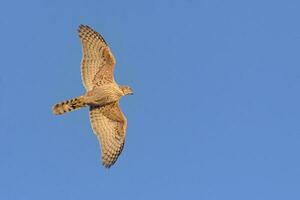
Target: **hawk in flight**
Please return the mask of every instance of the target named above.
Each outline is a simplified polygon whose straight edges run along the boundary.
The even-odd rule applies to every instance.
[[[101,35],[87,25],[80,25],[78,30],[80,39],[82,44],[82,49],[83,55],[81,65],[81,75],[83,84],[86,90],[86,93],[78,97],[64,101],[53,106],[53,113],[57,115],[79,109],[86,106],[89,106],[89,112],[92,128],[98,139],[101,146],[102,158],[102,162],[105,167],[109,168],[115,163],[123,148],[126,134],[127,120],[120,108],[119,101],[122,96],[134,94],[132,90],[129,86],[118,85],[114,79],[114,67],[116,62],[114,57],[107,44]]]

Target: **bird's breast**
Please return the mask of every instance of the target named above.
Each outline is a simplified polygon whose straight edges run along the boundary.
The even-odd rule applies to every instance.
[[[87,93],[87,103],[91,105],[103,105],[111,103],[119,100],[122,95],[123,94],[119,91],[120,89],[113,85],[106,85],[108,86],[104,86],[98,87]]]

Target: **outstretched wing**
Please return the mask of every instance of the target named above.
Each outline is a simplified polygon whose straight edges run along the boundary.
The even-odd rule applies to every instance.
[[[100,144],[101,144],[102,160],[103,165],[108,168],[112,166],[116,161],[119,155],[121,154],[125,141],[127,122],[126,118],[122,112],[120,108],[118,103],[114,103],[116,104],[111,104],[103,107],[93,106],[90,107],[90,118],[92,126],[94,132],[97,136]]]
[[[107,44],[101,35],[94,30],[88,26],[84,25],[80,25],[78,30],[80,39],[82,44],[82,51],[83,53],[81,65],[81,75],[83,84],[87,91],[91,90],[94,86],[112,82],[114,81],[113,77],[113,73],[115,61],[115,59],[109,48]]]

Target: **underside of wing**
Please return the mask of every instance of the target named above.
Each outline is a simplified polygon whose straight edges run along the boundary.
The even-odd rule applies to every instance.
[[[125,117],[120,109],[118,103],[102,107],[92,106],[90,109],[90,118],[92,126],[94,132],[97,136],[100,144],[101,144],[102,160],[103,165],[108,168],[112,166],[116,161],[118,157],[121,153],[125,142],[125,137],[126,131],[127,121]]]
[[[98,79],[104,77],[105,83],[113,80],[113,70],[115,60],[107,44],[101,35],[94,30],[88,26],[84,25],[80,25],[78,30],[80,39],[82,44],[82,51],[83,53],[81,65],[81,73],[83,84],[87,91],[91,90],[95,86],[95,82],[94,80],[97,73],[98,75]],[[101,72],[108,71],[108,73],[103,76]],[[112,76],[112,77],[107,78],[107,76]],[[97,83],[102,81],[96,81]]]

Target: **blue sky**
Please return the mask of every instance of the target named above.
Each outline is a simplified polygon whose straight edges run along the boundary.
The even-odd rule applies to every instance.
[[[205,200],[226,199],[231,200],[300,199],[300,126],[299,122],[300,116],[300,56],[299,1],[256,0],[248,1],[229,0],[143,1],[36,1],[5,1],[0,4],[0,51],[1,55],[0,84],[0,199],[10,200],[59,199],[140,199],[144,200],[163,199],[201,199]],[[79,24],[86,24],[93,27],[103,35],[110,46],[117,60],[115,79],[121,84],[128,84],[134,89],[135,95],[123,98],[121,102],[122,109],[128,118],[127,138],[125,148],[117,163],[109,171],[101,166],[98,142],[90,127],[87,108],[61,116],[53,116],[50,108],[56,102],[85,93],[80,78],[81,47],[76,31]]]

